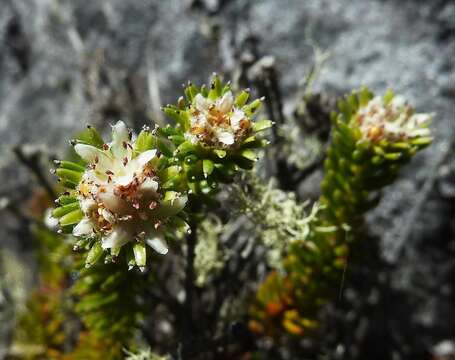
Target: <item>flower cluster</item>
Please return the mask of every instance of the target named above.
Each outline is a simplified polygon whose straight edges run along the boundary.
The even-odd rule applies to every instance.
[[[121,120],[112,127],[112,141],[106,144],[96,130],[90,127],[73,143],[75,152],[80,158],[76,162],[58,161],[57,175],[67,191],[57,200],[59,205],[53,212],[53,217],[58,219],[62,232],[70,233],[79,238],[76,248],[85,248],[89,250],[86,260],[86,266],[90,266],[104,256],[106,261],[119,259],[121,250],[130,268],[137,265],[141,270],[145,269],[147,255],[146,244],[160,254],[166,254],[168,250],[165,237],[188,227],[179,214],[185,207],[188,199],[187,194],[194,194],[196,203],[216,191],[219,183],[229,182],[240,168],[251,169],[258,156],[253,150],[265,145],[265,140],[257,138],[256,133],[270,127],[272,123],[267,120],[252,122],[252,117],[263,100],[256,100],[247,105],[249,91],[243,91],[235,98],[229,84],[222,86],[219,76],[214,76],[209,90],[205,87],[197,88],[191,84],[185,89],[186,101],[180,97],[177,106],[169,106],[164,109],[166,113],[177,121],[177,125],[157,128],[152,132],[145,128],[136,138]]]
[[[166,254],[168,250],[164,238],[167,221],[182,210],[186,206],[187,196],[171,191],[164,192],[160,187],[160,172],[159,168],[160,156],[156,149],[151,148],[144,151],[138,151],[136,141],[123,122],[120,121],[112,127],[112,143],[102,143],[101,147],[85,143],[75,143],[74,151],[85,161],[86,167],[65,161],[59,162],[58,176],[65,180],[67,186],[72,185],[73,189],[59,199],[61,206],[54,210],[54,216],[60,219],[60,226],[72,225],[72,235],[95,240],[97,252],[95,259],[101,250],[110,249],[111,255],[116,257],[124,245],[132,242],[135,264],[144,269],[146,258],[145,243],[161,254]],[[87,265],[91,264],[93,258],[87,258]]]
[[[427,127],[432,118],[432,114],[424,113],[415,114],[412,106],[410,106],[402,96],[396,96],[391,98],[386,95],[386,97],[376,96],[365,105],[359,108],[355,121],[358,125],[364,138],[373,142],[377,142],[383,139],[390,141],[397,141],[430,135],[430,131]]]
[[[168,105],[163,109],[165,113],[176,121],[178,125],[159,129],[158,133],[171,142],[174,148],[173,154],[176,163],[182,164],[184,182],[192,193],[208,195],[215,193],[218,184],[230,182],[239,169],[251,169],[258,158],[255,150],[265,147],[267,141],[259,138],[257,133],[271,127],[273,123],[269,120],[253,121],[253,117],[260,107],[263,99],[257,99],[247,104],[250,90],[244,90],[234,96],[229,83],[223,85],[219,77],[214,74],[209,89],[205,85],[198,87],[190,83],[185,89],[185,98],[181,97],[176,105]]]
[[[185,138],[194,144],[200,142],[205,145],[223,148],[226,147],[232,147],[242,142],[251,131],[251,121],[247,116],[243,110],[235,105],[234,98],[231,91],[227,91],[223,96],[213,100],[206,98],[200,93],[195,96],[194,101],[190,106],[189,112],[190,114],[190,126],[185,133]]]

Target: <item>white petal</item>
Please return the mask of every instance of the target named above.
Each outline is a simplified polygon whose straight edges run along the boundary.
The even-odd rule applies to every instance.
[[[197,136],[194,135],[189,133],[185,133],[184,136],[186,140],[192,142],[190,143],[195,144],[199,141],[198,140]]]
[[[82,212],[87,213],[89,212],[96,207],[97,203],[93,199],[89,198],[84,199],[80,200],[80,207],[82,211]]]
[[[118,227],[115,227],[110,234],[103,238],[102,241],[102,248],[104,249],[113,248],[117,248],[122,246],[129,242],[131,239],[128,233],[126,232],[122,229]]]
[[[417,126],[420,126],[425,125],[430,123],[432,119],[432,114],[423,113],[421,114],[416,114],[412,116],[411,121],[414,121]]]
[[[118,214],[122,214],[130,209],[130,207],[127,202],[114,194],[111,189],[110,189],[105,192],[101,192],[99,193],[99,197],[103,203],[106,208],[112,212]]]
[[[202,94],[198,93],[195,97],[194,101],[195,103],[195,108],[200,111],[204,112],[204,111],[208,110],[209,106],[211,105],[211,101],[205,98]]]
[[[123,121],[118,121],[112,128],[112,134],[113,140],[110,144],[111,150],[115,157],[119,158],[119,161],[125,157],[131,158],[132,152],[129,146],[125,147],[125,143],[129,143],[129,134],[128,129]]]
[[[132,175],[135,173],[131,172],[126,175],[118,177],[117,176],[114,180],[117,185],[120,185],[125,186],[129,184],[133,181],[134,176]]]
[[[112,224],[113,223],[115,222],[115,218],[113,214],[108,210],[106,209],[102,209],[101,214],[105,220]]]
[[[112,133],[113,141],[116,143],[121,143],[124,141],[128,141],[129,139],[129,134],[128,129],[123,121],[119,121],[113,126],[112,127]]]
[[[222,131],[217,134],[218,138],[218,140],[222,143],[226,145],[232,145],[234,142],[234,135],[231,133],[226,131]]]
[[[234,98],[231,91],[227,91],[223,96],[218,102],[218,107],[219,111],[223,113],[227,113],[230,112],[234,103]]]
[[[85,236],[92,235],[93,233],[93,224],[91,220],[87,218],[83,218],[73,229],[73,232],[72,232],[74,236]]]
[[[405,97],[398,95],[393,98],[392,103],[393,105],[399,108],[401,108],[407,104]]]
[[[141,184],[140,189],[143,192],[147,192],[156,193],[156,192],[158,189],[158,182],[150,178],[148,178]]]
[[[156,218],[163,219],[170,217],[180,212],[186,205],[188,199],[186,195],[181,196],[174,198],[176,199],[166,201],[162,201],[158,207],[153,211],[153,214]]]
[[[163,234],[159,233],[157,233],[152,237],[147,239],[146,242],[149,246],[153,248],[156,252],[162,255],[164,255],[168,253],[168,248],[166,243],[165,243]]]
[[[425,128],[420,128],[422,129],[417,129],[409,131],[409,135],[413,137],[424,137],[432,135],[430,130]]]
[[[46,226],[48,228],[53,230],[58,228],[59,223],[58,219],[54,218],[52,215],[52,208],[48,208],[45,213],[44,218],[44,222]]]
[[[234,130],[238,130],[240,127],[240,121],[245,118],[245,114],[243,111],[239,110],[235,110],[231,117],[230,118],[230,124]]]
[[[156,156],[156,150],[147,150],[138,155],[133,161],[136,163],[142,168]]]
[[[112,163],[111,159],[107,155],[104,151],[93,146],[85,144],[76,144],[74,147],[75,152],[83,159],[90,163],[97,163],[97,167],[99,166],[104,169],[105,167],[107,170]]]

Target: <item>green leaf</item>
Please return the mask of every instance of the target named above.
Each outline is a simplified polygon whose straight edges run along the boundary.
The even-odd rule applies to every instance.
[[[136,153],[140,153],[144,152],[153,148],[153,141],[154,139],[152,134],[147,130],[142,130],[139,134],[136,140],[135,147],[135,149]]]
[[[242,90],[238,96],[237,96],[235,101],[236,105],[240,108],[244,106],[248,100],[250,94],[249,91],[243,90],[243,92]]]
[[[53,210],[52,215],[55,218],[60,218],[65,215],[75,210],[79,209],[79,203],[77,202],[74,202],[67,204],[56,208],[56,209]]]
[[[390,89],[388,90],[387,91],[383,97],[383,99],[385,103],[385,104],[389,104],[393,99],[394,98],[394,94],[392,90]]]
[[[144,243],[140,243],[138,242],[133,245],[133,249],[135,261],[137,266],[141,269],[141,272],[143,270],[146,264],[146,247]]]
[[[360,107],[362,107],[366,106],[373,96],[371,92],[365,87],[363,87],[360,91],[358,96],[359,98],[359,103]]]
[[[168,139],[174,143],[174,144],[178,146],[178,145],[182,144],[185,140],[184,136],[180,135],[171,135],[167,137],[169,138]]]
[[[58,166],[61,168],[75,171],[79,172],[83,172],[85,171],[85,167],[84,166],[70,161],[63,160],[61,161],[57,161]]]
[[[256,160],[257,162],[257,154],[253,151],[249,149],[248,149],[241,151],[241,156],[247,159],[255,162]]]
[[[222,96],[226,93],[230,91],[231,91],[231,85],[229,81],[228,83],[226,83],[223,87],[221,92],[221,96]]]
[[[157,147],[158,149],[164,156],[168,157],[172,157],[173,153],[173,151],[171,147],[171,143],[162,139],[157,139]]]
[[[169,228],[173,229],[175,233],[178,237],[182,237],[186,235],[190,230],[190,226],[181,218],[177,216],[171,218],[168,222],[169,226]]]
[[[224,150],[218,149],[214,149],[213,152],[220,158],[224,158],[226,155],[226,151]]]
[[[94,146],[98,148],[102,148],[104,144],[104,142],[102,138],[95,128],[94,128],[90,126],[88,127],[75,138],[78,140],[83,143],[88,144]]]
[[[62,186],[69,189],[75,189],[77,187],[78,183],[72,181],[67,179],[63,179],[65,180],[61,181]]]
[[[175,121],[182,126],[185,127],[186,123],[185,117],[186,111],[182,110],[179,109],[172,106],[168,106],[163,109],[164,113]]]
[[[273,126],[273,122],[270,120],[259,120],[261,121],[254,122],[252,126],[252,131],[255,132],[259,132],[267,129],[272,127]]]
[[[204,177],[206,178],[212,173],[214,168],[214,164],[212,160],[208,159],[204,159],[203,162],[203,169]]]
[[[61,206],[66,205],[72,203],[77,202],[77,198],[75,196],[67,195],[62,195],[58,198],[57,203]]]
[[[421,137],[419,138],[413,139],[411,142],[412,145],[419,146],[425,146],[430,145],[433,139],[432,137]]]
[[[259,99],[257,99],[255,100],[249,104],[243,107],[243,110],[248,117],[250,117],[257,112],[257,111],[260,107],[262,103],[263,102]]]
[[[194,84],[190,84],[187,88],[188,93],[192,100],[194,99],[196,95],[200,92],[199,90]]]
[[[128,246],[128,247],[126,255],[127,264],[129,268],[130,269],[136,265],[134,252],[132,246]]]
[[[160,180],[163,182],[165,182],[175,177],[180,174],[181,174],[182,170],[181,166],[177,165],[172,166],[168,167],[160,172]]]
[[[253,168],[255,161],[242,156],[240,157],[238,157],[234,160],[236,165],[243,169],[250,170]]]
[[[71,225],[76,224],[81,221],[84,215],[83,213],[79,208],[68,213],[62,217],[60,218],[59,222],[61,226]]]
[[[156,218],[163,219],[173,216],[178,213],[185,208],[187,201],[187,196],[174,191],[166,191],[164,198],[160,203],[158,207],[154,211],[153,209],[153,214]]]
[[[180,156],[182,155],[186,155],[190,153],[194,153],[196,151],[196,147],[191,142],[187,141],[185,141],[177,147],[176,151],[176,155]]]
[[[87,255],[85,263],[86,263],[86,267],[89,267],[95,264],[96,264],[103,254],[103,249],[100,241],[96,241],[94,245],[91,248]]]
[[[402,158],[402,154],[400,153],[388,153],[384,155],[384,157],[385,159],[391,161],[396,161]]]
[[[214,75],[211,82],[210,89],[208,96],[209,99],[214,100],[221,96],[221,94],[222,90],[220,77],[218,75],[214,74]]]
[[[78,171],[71,170],[62,168],[58,168],[56,171],[56,175],[62,179],[71,181],[72,182],[77,184],[78,183],[79,183],[82,177],[82,173]]]

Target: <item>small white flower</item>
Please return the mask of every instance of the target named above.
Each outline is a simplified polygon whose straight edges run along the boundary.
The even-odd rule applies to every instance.
[[[200,142],[208,146],[231,147],[245,138],[251,128],[251,122],[243,110],[235,106],[234,98],[232,92],[228,91],[221,97],[215,100],[211,100],[205,97],[201,94],[196,94],[193,104],[190,109],[190,127],[184,137],[193,144]]]
[[[156,150],[147,150],[134,157],[134,142],[130,133],[124,123],[120,121],[112,128],[113,141],[101,149],[85,144],[76,144],[74,148],[77,154],[83,158],[88,164],[87,170],[83,174],[81,182],[77,185],[77,195],[84,218],[73,228],[73,235],[90,237],[101,236],[101,244],[104,249],[112,249],[112,253],[118,253],[119,248],[131,241],[138,241],[146,243],[160,254],[166,254],[168,250],[164,238],[162,227],[168,217],[172,216],[182,210],[186,203],[186,196],[176,195],[172,202],[163,203],[159,188],[159,182],[154,165],[158,159]]]
[[[430,131],[427,127],[431,121],[433,115],[425,113],[415,114],[413,108],[405,101],[403,97],[396,96],[387,104],[382,97],[375,97],[365,106],[360,108],[356,117],[356,121],[360,128],[363,137],[375,142],[385,139],[391,141],[397,141],[427,136],[430,136]]]

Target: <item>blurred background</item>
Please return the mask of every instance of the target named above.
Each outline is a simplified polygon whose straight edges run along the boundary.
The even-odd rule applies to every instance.
[[[185,81],[206,82],[214,70],[237,85],[248,86],[260,94],[272,93],[281,103],[284,116],[293,116],[298,120],[303,96],[310,91],[316,101],[306,105],[305,111],[312,113],[314,122],[301,125],[321,143],[327,140],[327,124],[316,115],[343,94],[364,85],[380,93],[391,88],[407,97],[419,111],[436,113],[432,128],[436,141],[406,169],[399,181],[387,190],[379,207],[368,218],[376,253],[363,269],[356,272],[344,291],[350,305],[341,312],[335,309],[333,318],[332,355],[354,359],[453,359],[455,355],[455,161],[453,155],[455,92],[455,1],[445,0],[167,0],[93,0],[0,0],[0,290],[0,359],[5,356],[15,319],[12,303],[21,303],[36,280],[36,262],[29,227],[36,216],[49,206],[45,194],[52,194],[54,180],[48,171],[52,159],[63,156],[70,137],[89,123],[108,131],[109,124],[121,119],[137,130],[145,123],[164,121],[159,106],[175,101]],[[303,166],[305,173],[297,187],[301,198],[317,198],[321,172],[317,157]],[[337,316],[344,318],[343,325],[337,322]]]

